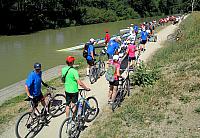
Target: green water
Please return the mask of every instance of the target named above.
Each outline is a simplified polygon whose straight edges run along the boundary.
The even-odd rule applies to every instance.
[[[99,38],[103,38],[105,35],[105,30],[108,29],[111,35],[119,33],[119,30],[128,26],[132,23],[139,23],[143,20],[128,20],[116,22],[106,23],[90,25],[71,27],[55,30],[47,30],[27,35],[13,36],[1,36],[0,39],[0,89],[14,83],[26,78],[28,73],[33,69],[33,63],[38,62],[42,63],[43,70],[45,70],[58,65],[65,63],[65,57],[70,54],[74,54],[75,53],[57,52],[56,50],[75,46],[83,42],[87,41],[92,37],[96,39]]]

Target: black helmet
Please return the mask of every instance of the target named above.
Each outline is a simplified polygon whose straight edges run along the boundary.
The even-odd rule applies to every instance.
[[[35,63],[34,66],[35,69],[41,69],[41,64],[39,63]]]

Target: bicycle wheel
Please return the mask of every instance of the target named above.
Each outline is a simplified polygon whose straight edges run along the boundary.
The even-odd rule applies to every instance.
[[[48,110],[49,114],[53,117],[55,117],[59,116],[65,112],[66,104],[66,99],[64,94],[56,94],[49,102],[48,106]]]
[[[113,113],[114,111],[117,107],[119,107],[121,100],[121,94],[120,94],[122,90],[121,90],[119,91],[118,92],[118,93],[116,97],[114,102],[112,104],[112,108],[111,106]]]
[[[103,76],[106,71],[105,70],[105,64],[102,60],[100,67],[101,66],[100,76]]]
[[[90,68],[89,79],[92,85],[96,80],[97,74],[96,70],[96,66],[95,68],[94,66]]]
[[[170,41],[176,41],[176,35],[172,34],[171,34],[167,36],[167,40]]]
[[[85,116],[85,120],[86,122],[90,122],[94,120],[95,119],[99,112],[98,102],[97,101],[95,97],[88,97],[84,103],[83,109]]]
[[[126,79],[126,89],[125,89],[127,92],[128,96],[130,96],[130,79],[128,79],[130,78]]]
[[[78,126],[74,120],[70,117],[71,118],[66,118],[63,122],[60,128],[59,133],[59,138],[68,138],[66,137],[73,138],[77,138],[79,136],[80,132],[80,129],[79,131]]]
[[[18,120],[15,128],[15,133],[17,137],[18,138],[23,138],[28,137],[33,138],[37,133],[39,129],[39,120],[37,116],[36,114],[35,116],[35,114],[31,112],[26,112],[28,113],[24,113]]]

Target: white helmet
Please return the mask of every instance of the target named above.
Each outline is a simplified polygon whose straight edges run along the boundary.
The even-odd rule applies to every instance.
[[[113,58],[113,60],[119,60],[119,56],[118,55],[114,55]]]
[[[92,43],[96,42],[95,41],[95,39],[94,38],[90,38],[90,40],[88,40]]]

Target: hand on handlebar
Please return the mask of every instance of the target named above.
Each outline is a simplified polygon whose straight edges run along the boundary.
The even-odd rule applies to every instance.
[[[89,88],[84,89],[87,91],[88,91],[92,90]]]
[[[31,99],[35,98],[34,97],[30,95],[31,96],[27,96]]]

